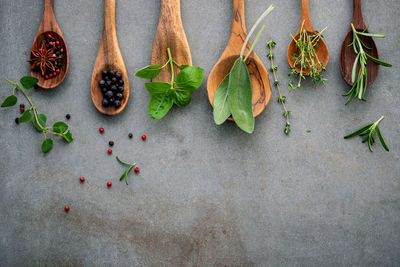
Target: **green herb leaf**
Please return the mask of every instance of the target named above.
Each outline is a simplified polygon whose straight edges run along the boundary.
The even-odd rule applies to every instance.
[[[23,88],[27,90],[32,88],[38,83],[38,79],[30,76],[25,76],[20,79],[20,82],[23,87]]]
[[[356,78],[356,74],[358,62],[359,60],[360,54],[357,54],[357,55],[354,61],[352,71],[351,77],[352,83],[354,83]]]
[[[171,87],[172,86],[168,83],[162,82],[148,82],[144,84],[146,88],[152,95],[164,94],[168,93]]]
[[[157,95],[153,95],[151,98],[148,109],[149,114],[151,118],[156,119],[160,119],[166,115],[171,108],[173,104],[173,99],[171,95],[169,94],[161,94]]]
[[[39,123],[44,129],[46,127],[46,123],[47,119],[45,115],[43,114],[38,114],[37,117],[37,119],[38,117],[39,125],[34,117],[32,120],[32,122],[34,126],[37,130],[37,131],[41,132],[43,131],[41,127],[40,128]]]
[[[181,66],[177,66],[182,70],[186,68],[191,66],[189,65],[179,65]]]
[[[384,34],[368,33],[366,32],[357,32],[357,34],[365,36],[373,37],[378,38],[384,38],[387,36]]]
[[[392,67],[392,64],[388,63],[378,59],[371,56],[367,53],[366,52],[366,56],[372,61],[380,65],[387,67]]]
[[[68,125],[64,122],[60,121],[53,124],[53,131],[57,133],[63,133],[68,129]]]
[[[238,126],[244,131],[251,134],[254,130],[254,125],[255,121],[253,116],[252,107],[252,90],[250,76],[246,64],[239,57],[235,62],[231,70],[229,79],[228,88],[228,101],[230,110],[232,114],[233,118]]]
[[[386,151],[389,151],[389,149],[380,131],[379,126],[376,126],[376,131],[380,141],[382,145]]]
[[[183,88],[191,91],[195,90],[199,88],[202,82],[204,75],[204,69],[197,67],[188,66],[181,70],[179,73],[176,77],[176,84],[177,84],[179,88]]]
[[[42,144],[41,148],[42,152],[46,153],[50,151],[52,149],[53,145],[53,140],[49,138],[45,138],[45,139]]]
[[[68,131],[64,133],[63,138],[69,143],[73,141],[73,137],[71,132],[69,131]]]
[[[162,66],[158,65],[151,65],[141,69],[135,73],[135,76],[146,79],[152,79],[159,75],[159,74],[162,70],[163,69]]]
[[[213,101],[213,110],[214,120],[217,125],[219,125],[223,123],[228,119],[231,114],[231,112],[229,108],[228,97],[228,96],[228,95],[229,74],[228,74],[219,85],[215,93]]]
[[[29,122],[32,118],[32,116],[30,110],[26,110],[19,119],[19,122],[22,123]]]
[[[360,134],[371,127],[374,124],[369,124],[365,126],[350,134],[345,136],[344,139],[346,139],[356,136]]]
[[[11,95],[9,96],[5,99],[1,105],[2,109],[4,107],[9,107],[14,106],[17,102],[17,97],[15,95]]]
[[[191,101],[192,97],[190,91],[187,91],[180,88],[175,88],[177,89],[173,90],[173,100],[176,105],[180,107],[183,107],[188,105]]]

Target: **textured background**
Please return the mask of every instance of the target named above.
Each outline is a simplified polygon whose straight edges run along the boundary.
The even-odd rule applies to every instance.
[[[41,137],[31,125],[16,125],[13,119],[19,115],[17,107],[0,111],[0,266],[74,266],[81,265],[94,266],[274,266],[278,265],[303,266],[400,266],[400,141],[399,137],[400,101],[399,82],[400,2],[396,0],[377,1],[363,0],[364,17],[372,32],[388,33],[386,40],[376,40],[381,58],[395,65],[390,69],[382,69],[376,81],[368,90],[366,103],[354,102],[345,108],[342,93],[348,89],[339,72],[339,50],[352,16],[352,0],[313,0],[310,4],[312,21],[316,29],[329,28],[325,34],[331,57],[327,73],[328,85],[316,87],[307,81],[300,90],[288,94],[288,106],[292,113],[292,132],[288,138],[283,133],[284,122],[281,107],[276,101],[277,94],[274,87],[269,107],[257,120],[255,134],[247,135],[230,122],[220,126],[214,125],[211,108],[206,97],[205,79],[201,88],[193,94],[192,104],[185,108],[175,108],[161,121],[151,120],[146,112],[150,96],[143,86],[144,81],[133,76],[135,71],[148,64],[153,37],[158,21],[160,0],[117,0],[117,33],[133,90],[126,110],[117,117],[104,117],[96,111],[90,100],[90,78],[100,41],[103,22],[103,1],[99,0],[54,1],[56,16],[67,42],[70,54],[70,71],[64,83],[53,91],[33,90],[28,93],[51,122],[64,119],[67,113],[71,114],[70,126],[76,140],[68,145],[57,138],[53,151],[47,154],[40,153]],[[204,67],[207,75],[223,51],[230,34],[232,0],[182,0],[182,17],[195,65]],[[0,76],[15,80],[29,73],[27,60],[32,42],[41,20],[44,1],[0,0]],[[296,0],[275,1],[276,8],[266,20],[267,27],[255,51],[267,63],[264,45],[271,30],[277,42],[276,54],[280,80],[287,83],[286,49],[290,40],[289,32],[295,32],[300,22],[300,1]],[[378,144],[372,154],[358,138],[343,141],[343,135],[385,114],[381,129],[392,152],[388,153]],[[142,170],[139,175],[131,174],[129,187],[117,180],[124,168],[114,159],[115,154],[128,161],[136,161]],[[249,28],[272,0],[248,0],[246,14]],[[0,95],[1,100],[10,93],[9,85],[2,80]],[[108,140],[115,140],[113,157],[106,154]],[[63,211],[64,204],[72,207],[68,215]],[[139,139],[143,132],[149,137],[145,143]],[[82,185],[77,179],[84,175],[88,181]],[[106,183],[110,178],[115,183],[107,190]],[[106,127],[103,136],[98,133],[98,127]],[[134,139],[126,138],[129,131],[134,133]]]

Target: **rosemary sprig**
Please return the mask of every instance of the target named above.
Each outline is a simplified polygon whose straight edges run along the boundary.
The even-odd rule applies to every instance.
[[[127,177],[129,173],[136,165],[136,163],[132,163],[132,164],[124,162],[125,161],[120,160],[118,156],[116,156],[117,161],[124,165],[128,166],[128,169],[124,172],[120,178],[120,180],[121,182],[124,178],[127,186],[128,184]]]
[[[278,68],[274,63],[274,55],[272,52],[272,48],[276,46],[276,42],[272,40],[272,33],[270,36],[270,40],[271,41],[267,42],[267,47],[269,48],[269,52],[267,56],[271,63],[270,67],[270,71],[274,72],[273,73],[274,79],[274,84],[276,87],[279,95],[278,100],[279,103],[281,103],[284,110],[283,116],[285,117],[286,121],[284,132],[287,136],[289,134],[290,130],[289,113],[290,115],[291,111],[288,111],[286,107],[286,96],[282,95],[279,84],[279,80],[277,78],[276,71]]]
[[[363,143],[368,141],[369,150],[372,152],[373,151],[372,147],[375,141],[375,132],[376,132],[380,141],[382,145],[386,151],[390,151],[381,133],[380,129],[378,125],[384,118],[384,116],[382,116],[374,123],[372,123],[367,125],[344,137],[346,139],[353,137],[358,135],[363,137],[362,141]]]
[[[292,81],[288,83],[289,89],[292,90],[301,87],[301,80],[306,80],[305,74],[306,69],[309,71],[309,75],[312,79],[314,83],[318,83],[325,84],[327,80],[321,74],[321,72],[326,71],[326,66],[320,61],[316,52],[315,48],[318,44],[319,40],[323,37],[322,33],[328,28],[326,27],[320,32],[316,32],[316,34],[313,34],[303,28],[305,20],[303,21],[300,29],[298,40],[291,34],[290,34],[300,54],[293,54],[291,58],[295,60],[293,67],[287,76],[297,76],[298,80],[297,85],[294,85]],[[298,72],[295,67],[300,67],[300,71]]]
[[[342,96],[349,96],[345,104],[345,105],[349,104],[356,96],[359,100],[366,101],[364,97],[366,91],[368,80],[366,67],[368,58],[372,61],[380,65],[387,67],[392,67],[392,65],[388,63],[373,57],[367,53],[364,49],[369,50],[372,50],[363,43],[359,35],[364,36],[380,38],[384,38],[387,36],[383,34],[378,34],[370,33],[366,32],[367,28],[360,32],[357,31],[351,22],[351,26],[353,33],[353,39],[349,46],[353,46],[353,49],[356,55],[353,65],[351,79],[354,86],[345,94]],[[357,68],[359,62],[360,66],[357,75]]]

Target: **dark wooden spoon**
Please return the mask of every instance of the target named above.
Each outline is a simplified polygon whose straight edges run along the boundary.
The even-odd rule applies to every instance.
[[[353,47],[348,45],[352,42],[353,36],[353,32],[350,26],[349,29],[342,44],[340,55],[340,67],[341,73],[343,77],[347,84],[351,86],[353,85],[351,78],[352,70],[354,62],[356,55],[354,52]],[[361,0],[353,0],[353,6],[354,4],[352,22],[354,26],[357,31],[362,31],[367,27],[363,19],[362,12]],[[378,74],[379,70],[379,64],[375,63],[368,58],[366,67],[367,69],[368,85],[372,84],[375,80]],[[371,56],[379,59],[378,51],[375,43],[372,37],[364,36],[360,36],[360,38],[364,43],[368,47],[372,49],[366,52]],[[358,63],[358,69],[360,67]]]
[[[307,30],[312,34],[317,34],[311,23],[309,9],[309,0],[302,0],[301,2],[302,14],[300,26],[295,36],[296,41],[299,37],[301,26],[304,20],[303,29]],[[318,58],[323,65],[327,67],[329,60],[329,53],[328,48],[323,39],[319,38],[318,44],[315,48],[316,53]],[[293,68],[295,59],[292,58],[294,53],[299,53],[295,43],[293,39],[292,39],[289,45],[287,52],[287,57],[288,63],[292,69]],[[309,74],[309,68],[303,70],[304,76]],[[300,73],[300,66],[297,66],[296,69]],[[318,65],[319,71],[321,71],[321,67]]]
[[[94,105],[100,113],[111,116],[119,114],[125,107],[129,98],[129,81],[126,69],[120,50],[117,37],[115,23],[115,0],[104,0],[104,22],[102,38],[99,50],[92,74],[91,85],[91,98]],[[106,107],[102,106],[103,94],[98,84],[99,80],[102,80],[102,70],[113,70],[121,74],[124,81],[124,97],[121,101],[120,107],[116,108],[112,106]]]
[[[59,74],[54,78],[48,79],[46,80],[41,74],[35,70],[31,70],[31,76],[35,77],[39,80],[37,85],[44,89],[51,89],[56,87],[63,82],[68,72],[69,62],[69,56],[66,43],[60,28],[55,18],[53,4],[54,0],[45,0],[44,14],[39,28],[33,42],[32,49],[37,50],[41,47],[43,39],[44,41],[49,33],[56,38],[60,43],[61,46],[64,50],[64,62]],[[32,59],[32,52],[29,58]]]
[[[210,73],[207,82],[207,91],[210,104],[213,105],[213,101],[215,93],[219,85],[230,71],[234,63],[240,55],[242,47],[247,36],[245,17],[245,0],[233,0],[233,18],[230,38],[224,52]],[[262,62],[253,50],[246,62],[247,67],[250,75],[252,87],[252,104],[253,116],[256,117],[264,111],[269,102],[271,94],[270,83],[268,73]],[[245,49],[244,55],[247,55],[251,47],[250,41],[248,42]]]
[[[192,65],[192,60],[190,50],[182,22],[181,17],[180,0],[161,0],[160,15],[158,26],[155,35],[152,48],[151,59],[151,64],[163,65],[168,61],[167,48],[170,48],[173,59],[180,65]],[[153,79],[153,81],[167,82],[171,82],[171,71],[170,67],[167,67],[162,70],[158,76]],[[174,72],[177,73],[181,70],[174,65]]]

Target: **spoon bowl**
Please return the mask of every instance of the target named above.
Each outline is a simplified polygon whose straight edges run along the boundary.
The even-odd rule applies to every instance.
[[[43,18],[41,24],[33,41],[32,50],[37,50],[42,47],[42,42],[45,40],[47,35],[50,34],[58,40],[60,44],[64,51],[63,54],[64,54],[63,63],[59,73],[55,78],[47,79],[47,80],[41,75],[42,74],[34,69],[30,69],[31,76],[38,79],[38,86],[44,89],[52,89],[56,87],[63,82],[68,72],[69,62],[69,55],[66,43],[60,28],[55,18],[53,4],[53,0],[45,0],[45,6]],[[33,58],[32,53],[30,53],[30,60]]]
[[[219,85],[230,71],[235,61],[239,58],[242,47],[247,36],[245,21],[245,0],[233,0],[233,18],[231,35],[226,48],[222,55],[210,73],[207,82],[207,91],[209,102],[213,106],[214,95]],[[260,115],[265,109],[269,102],[271,94],[270,83],[267,71],[262,62],[253,50],[249,56],[246,63],[250,76],[252,87],[252,104],[253,116],[256,117]],[[251,47],[250,43],[247,43],[244,54],[247,55]],[[230,116],[229,120],[233,120]]]

